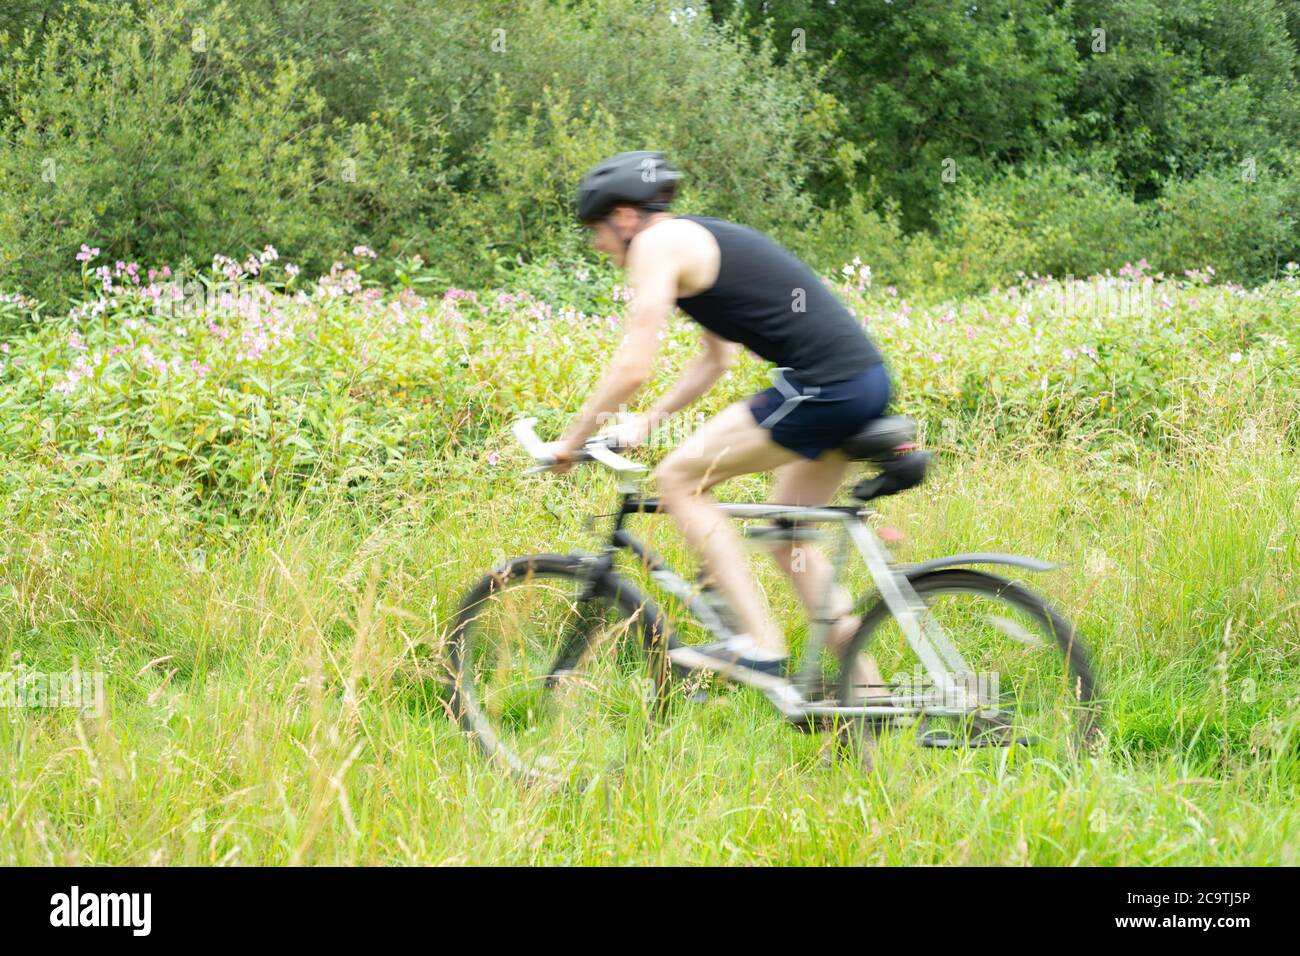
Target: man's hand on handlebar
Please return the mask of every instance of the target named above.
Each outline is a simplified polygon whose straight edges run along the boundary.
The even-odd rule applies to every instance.
[[[570,436],[550,444],[548,451],[555,463],[548,469],[557,474],[567,474],[574,464],[583,459],[582,453],[588,442],[596,442],[612,450],[626,449],[644,442],[650,431],[650,418],[646,415],[634,415],[622,414],[617,422],[602,430],[595,436],[576,445]]]
[[[515,422],[512,429],[516,437],[537,464],[526,472],[532,474],[547,471],[565,475],[578,462],[594,461],[622,475],[647,471],[645,466],[626,459],[613,450],[609,437],[604,435],[589,439],[575,439],[572,433],[558,441],[548,443],[541,441],[536,432],[534,418],[522,418]]]
[[[635,447],[645,442],[652,429],[650,415],[624,415],[620,421],[599,433],[597,437],[605,442],[611,449],[620,450]]]
[[[565,474],[569,472],[577,461],[577,452],[562,443],[555,443],[555,447],[551,451],[551,456],[555,463],[548,469],[558,474]]]

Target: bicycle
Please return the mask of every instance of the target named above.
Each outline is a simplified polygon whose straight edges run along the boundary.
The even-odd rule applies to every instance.
[[[841,449],[850,458],[875,465],[879,472],[851,489],[855,504],[814,507],[718,502],[723,511],[738,520],[770,523],[744,529],[747,539],[764,544],[826,537],[811,525],[837,525],[840,531],[821,611],[813,616],[801,659],[792,656],[788,676],[746,675],[789,723],[805,731],[917,726],[924,746],[1052,746],[1078,749],[1097,731],[1098,705],[1090,655],[1062,615],[1022,584],[970,566],[998,564],[1040,573],[1055,566],[1032,558],[993,552],[954,554],[910,565],[897,565],[870,523],[870,501],[920,485],[931,460],[928,452],[914,450],[915,423],[897,415],[875,420]],[[615,555],[627,550],[712,641],[733,632],[726,604],[709,584],[693,586],[625,528],[629,517],[661,513],[657,499],[640,494],[645,470],[599,437],[588,441],[577,461],[601,464],[618,475],[621,500],[608,540],[599,552],[528,554],[501,562],[468,591],[456,612],[447,647],[451,714],[485,753],[525,779],[567,783],[619,768],[665,718],[676,687],[693,674],[690,649],[655,602],[614,568]],[[823,660],[831,596],[852,549],[861,556],[875,586],[855,606],[863,621],[827,674]],[[854,686],[852,661],[867,652],[901,679],[875,687]],[[553,463],[530,418],[515,423],[514,434],[537,464],[528,473],[544,471]],[[946,732],[935,727],[943,719],[956,725]],[[967,659],[981,654],[979,669]]]

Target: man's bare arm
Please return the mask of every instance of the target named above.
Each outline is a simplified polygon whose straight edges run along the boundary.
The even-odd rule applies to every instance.
[[[634,296],[627,320],[624,338],[614,359],[582,411],[570,426],[561,442],[561,450],[575,452],[600,425],[602,417],[615,412],[651,377],[654,360],[660,346],[659,337],[676,299],[678,267],[671,249],[661,242],[634,242],[628,258],[628,275]],[[642,240],[652,240],[648,232]]]
[[[707,331],[702,331],[703,350],[669,391],[656,402],[646,415],[648,430],[652,430],[660,425],[676,412],[692,403],[708,391],[733,364],[739,351],[739,346]]]

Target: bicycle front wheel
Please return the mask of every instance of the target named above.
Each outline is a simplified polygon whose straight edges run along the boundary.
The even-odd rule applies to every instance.
[[[591,578],[588,564],[581,558],[556,555],[535,555],[517,558],[484,577],[466,596],[457,613],[450,640],[449,664],[452,714],[484,753],[526,779],[556,783],[586,782],[621,767],[631,751],[642,744],[665,699],[668,678],[666,625],[656,606],[628,582],[610,573]]]
[[[886,679],[887,693],[893,704],[920,709],[928,729],[921,742],[936,746],[1043,745],[1072,751],[1090,739],[1097,728],[1099,709],[1090,655],[1067,620],[1040,597],[1019,584],[991,574],[968,569],[944,569],[918,575],[909,582],[966,666],[962,669],[951,668],[951,684],[944,686],[924,667],[882,599],[864,614],[862,625],[847,646],[840,665],[839,700],[859,701],[868,689],[854,686],[855,674],[865,672],[849,665],[864,654],[873,656]]]

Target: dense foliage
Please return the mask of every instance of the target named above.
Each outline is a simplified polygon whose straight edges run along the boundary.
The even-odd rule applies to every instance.
[[[944,0],[827,2],[823,0],[742,0],[743,17],[756,35],[774,37],[783,56],[836,65],[828,74],[827,90],[854,107],[847,135],[865,151],[857,182],[864,187],[875,178],[887,195],[901,201],[907,223],[923,222],[937,207],[940,191],[937,170],[946,158],[973,172],[1054,152],[1065,163],[1099,166],[1113,171],[1123,192],[1147,199],[1159,193],[1170,176],[1186,177],[1253,156],[1260,162],[1282,144],[1300,139],[1300,100],[1295,96],[1297,5],[1263,0],[1099,0],[1032,3],[1010,0],[955,5]],[[709,5],[719,21],[730,15],[730,3]]]
[[[609,270],[555,273],[544,297],[522,289],[420,291],[429,285],[417,261],[397,276],[379,276],[374,252],[362,245],[314,281],[270,246],[240,262],[219,255],[201,282],[123,262],[101,264],[98,249],[81,250],[86,298],[67,313],[10,325],[16,332],[0,344],[0,477],[9,495],[46,494],[51,484],[108,496],[116,485],[161,488],[216,519],[245,517],[286,496],[400,486],[441,475],[503,448],[507,423],[522,413],[540,412],[548,428],[577,406],[618,340],[624,290]],[[1283,280],[1252,290],[1217,281],[1212,267],[1176,277],[1151,274],[1145,259],[1112,274],[1074,281],[1032,276],[981,297],[926,306],[911,303],[858,258],[836,273],[834,285],[864,317],[899,381],[900,407],[925,419],[937,444],[956,444],[985,430],[1047,438],[1115,431],[1160,446],[1219,418],[1214,410],[1230,398],[1237,409],[1257,394],[1294,407],[1300,392],[1294,357],[1300,349],[1300,284],[1294,262]],[[671,326],[657,388],[678,372],[697,344],[688,322]],[[765,385],[761,363],[746,360],[708,402],[712,408]],[[13,313],[31,304],[6,302],[0,308]]]
[[[96,0],[15,0],[0,13],[0,289],[64,303],[78,291],[71,255],[86,241],[115,259],[158,262],[254,252],[269,240],[316,273],[327,271],[336,250],[363,240],[386,258],[420,254],[447,284],[502,285],[521,261],[585,256],[567,200],[583,168],[611,151],[652,145],[669,150],[689,173],[682,208],[733,217],[773,232],[829,270],[852,248],[908,293],[960,294],[1008,284],[1017,270],[1083,275],[1144,255],[1168,273],[1213,262],[1223,276],[1251,284],[1277,276],[1300,252],[1300,96],[1296,96],[1296,4],[1291,0],[1059,3],[999,0],[970,7],[936,0],[709,4],[710,16],[654,0],[440,3],[376,0],[174,0],[166,4]]]

